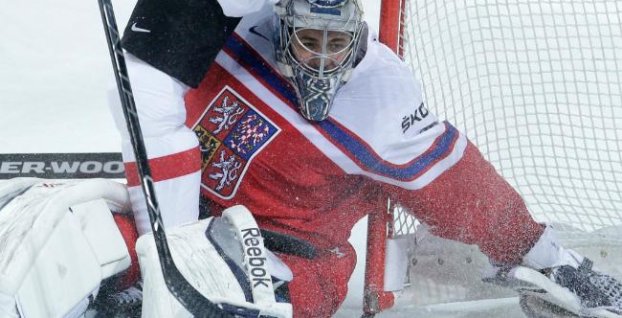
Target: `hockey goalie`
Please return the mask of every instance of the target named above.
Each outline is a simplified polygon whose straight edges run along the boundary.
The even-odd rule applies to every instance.
[[[559,245],[549,226],[534,221],[520,195],[499,175],[469,139],[449,122],[441,121],[427,109],[419,83],[397,56],[380,43],[364,22],[362,4],[357,0],[214,0],[170,1],[140,0],[132,15],[122,42],[128,55],[126,79],[132,82],[148,158],[141,158],[132,152],[136,135],[127,132],[119,107],[111,107],[120,130],[128,187],[109,181],[60,182],[31,179],[14,179],[0,188],[0,315],[8,317],[75,317],[90,310],[105,317],[114,316],[109,296],[141,294],[143,317],[184,317],[190,315],[168,289],[173,283],[161,271],[163,254],[158,255],[150,228],[166,227],[172,259],[187,282],[227,314],[248,317],[331,317],[345,300],[348,280],[356,264],[356,255],[348,240],[353,224],[389,196],[402,203],[442,238],[478,246],[499,269],[496,282],[521,291],[526,312],[533,316],[556,316],[554,308],[562,308],[582,317],[619,317],[622,312],[622,284],[592,269],[589,259]],[[272,255],[266,248],[257,224],[266,230],[303,241],[317,251],[316,255],[300,256],[304,244],[293,244]],[[140,186],[146,178],[152,180],[160,203],[162,223],[154,222]],[[127,218],[130,204],[140,237],[134,254]],[[216,217],[198,220],[200,191]],[[148,159],[153,174],[147,178],[135,166]],[[223,30],[229,30],[220,43],[214,43]],[[139,264],[142,284],[135,274]]]
[[[133,305],[120,314],[124,317],[140,317],[152,317],[187,317],[191,316],[167,289],[152,236],[143,234],[136,244],[136,254],[133,247],[137,235],[128,213],[129,199],[125,185],[113,181],[97,179],[82,181],[60,181],[29,178],[17,178],[0,184],[0,317],[81,317],[85,316],[110,317],[118,314],[118,308],[106,308],[122,306],[122,302],[109,303],[111,294],[123,289],[126,295],[132,288],[141,293],[135,286],[143,286],[143,293]],[[242,206],[227,209],[220,218],[210,218],[172,229],[168,234],[168,241],[174,260],[182,274],[206,297],[232,315],[249,316],[291,317],[290,303],[276,301],[271,270],[275,268],[283,282],[291,279],[291,272],[264,248],[261,234],[250,212]],[[142,271],[142,283],[138,282],[137,257]]]

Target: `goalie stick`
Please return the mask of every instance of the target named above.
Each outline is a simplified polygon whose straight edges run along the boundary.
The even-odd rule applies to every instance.
[[[210,301],[192,286],[180,272],[173,260],[167,241],[157,200],[155,196],[154,188],[145,147],[139,123],[138,116],[125,62],[125,58],[121,47],[119,34],[111,0],[98,0],[100,10],[116,81],[127,127],[129,132],[143,191],[145,198],[156,247],[164,279],[171,294],[192,314],[196,317],[231,317],[222,308]]]

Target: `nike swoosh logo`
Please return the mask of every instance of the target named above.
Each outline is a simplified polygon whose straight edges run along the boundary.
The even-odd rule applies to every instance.
[[[250,28],[249,27],[249,32],[258,36],[268,41],[271,41],[268,37],[258,32],[256,29],[259,26],[254,26]]]
[[[136,22],[132,24],[131,29],[132,31],[137,32],[149,33],[151,32],[150,30],[138,27]]]

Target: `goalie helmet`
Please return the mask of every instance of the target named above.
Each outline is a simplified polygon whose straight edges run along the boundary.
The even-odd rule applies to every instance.
[[[307,120],[320,121],[327,118],[336,94],[339,89],[349,78],[362,49],[366,25],[362,19],[363,12],[359,0],[281,0],[275,7],[275,44],[277,64],[281,72],[293,82],[298,98],[300,112]]]

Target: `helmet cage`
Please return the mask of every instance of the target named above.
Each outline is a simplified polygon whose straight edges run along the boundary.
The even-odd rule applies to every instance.
[[[331,75],[332,73],[347,70],[350,65],[352,65],[354,55],[353,48],[355,38],[348,32],[308,29],[295,28],[289,32],[288,46],[285,52],[287,60],[290,61],[293,67],[299,67],[319,78],[324,78]],[[308,30],[320,31],[322,40],[318,43],[313,43],[314,47],[310,47],[306,44],[308,40],[303,39],[299,36]],[[345,33],[345,37],[343,36],[339,39],[337,44],[331,43],[328,35],[333,32]],[[348,43],[342,43],[345,38]]]
[[[349,78],[356,58],[365,24],[362,20],[362,11],[357,0],[343,1],[344,5],[331,7],[317,7],[305,0],[289,0],[277,7],[275,40],[277,63],[283,74],[291,80],[296,88],[299,99],[299,107],[302,115],[309,120],[318,121],[326,119],[337,91]],[[321,40],[315,48],[307,47],[299,35],[306,30],[314,30],[317,34],[321,34]],[[331,32],[345,32],[347,43],[341,43],[334,48],[329,41]]]

